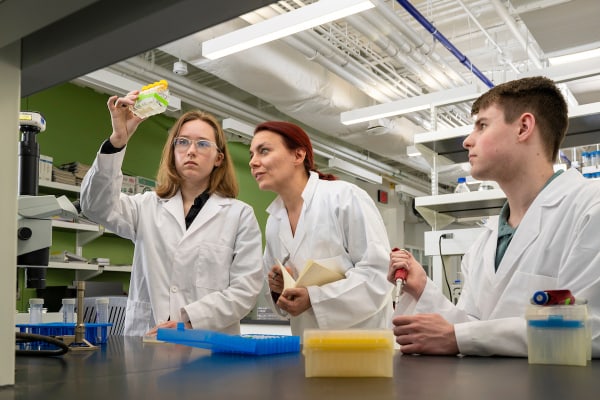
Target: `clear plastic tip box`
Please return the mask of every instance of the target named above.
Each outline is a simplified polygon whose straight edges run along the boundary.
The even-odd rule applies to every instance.
[[[305,377],[393,377],[394,336],[392,330],[380,330],[305,330],[303,338],[303,353],[305,357]]]
[[[134,114],[140,118],[144,118],[164,112],[167,109],[169,96],[168,85],[167,80],[161,80],[143,87],[135,104],[131,108]]]
[[[528,360],[530,364],[557,364],[587,366],[587,360],[591,360],[591,329],[586,304],[575,304],[571,305],[553,305],[549,306],[529,305],[526,312],[528,345]]]

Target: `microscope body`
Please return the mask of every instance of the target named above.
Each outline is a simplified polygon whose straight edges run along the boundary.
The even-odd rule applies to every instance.
[[[19,170],[18,183],[20,196],[37,196],[39,180],[39,157],[40,153],[37,135],[46,129],[46,121],[40,113],[34,112],[20,112],[19,119],[19,129],[21,133],[18,156],[19,164]],[[34,266],[47,266],[49,259],[49,250],[51,243],[51,221],[47,221],[50,225],[50,243],[46,247],[38,248],[29,252],[18,252],[17,265]],[[27,280],[26,285],[30,288],[44,289],[46,285],[46,268],[26,268],[26,274]],[[26,239],[19,239],[27,236],[27,230],[36,229],[47,230],[38,225],[46,225],[46,223],[34,223],[33,226],[21,228],[21,217],[19,217],[19,226],[17,234],[19,238],[18,245],[20,250],[22,242],[27,241],[29,247],[37,247],[37,245],[31,245],[33,235]]]

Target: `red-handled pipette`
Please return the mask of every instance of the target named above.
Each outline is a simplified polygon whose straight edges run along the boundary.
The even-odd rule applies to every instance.
[[[402,293],[408,273],[408,271],[404,268],[400,268],[395,271],[394,275],[395,283],[395,290],[393,306],[395,307],[399,300],[399,298]],[[400,251],[402,249],[396,248],[392,248],[392,252],[396,251]]]

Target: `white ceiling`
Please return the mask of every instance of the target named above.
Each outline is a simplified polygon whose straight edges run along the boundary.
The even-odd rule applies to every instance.
[[[482,92],[488,87],[438,41],[397,2],[389,0],[373,0],[374,9],[273,42],[213,61],[202,58],[201,43],[206,40],[314,2],[298,0],[285,0],[189,36],[109,67],[111,71],[146,83],[163,78],[170,80],[172,93],[181,98],[185,108],[204,108],[222,118],[231,117],[252,125],[266,119],[287,119],[301,124],[325,153],[345,158],[389,177],[392,182],[409,184],[422,189],[429,185],[429,166],[423,158],[408,158],[405,147],[412,144],[414,134],[435,129],[445,129],[469,124],[469,103],[460,103],[437,108],[435,119],[428,110],[349,126],[340,123],[340,113],[476,83]],[[549,65],[548,58],[580,51],[600,48],[600,3],[596,0],[414,0],[410,3],[494,85],[538,69],[541,75]],[[567,81],[568,89],[579,105],[600,102],[600,76]],[[464,170],[442,163],[441,182],[450,186]],[[173,63],[179,60],[188,63],[189,74],[184,77],[172,73]]]

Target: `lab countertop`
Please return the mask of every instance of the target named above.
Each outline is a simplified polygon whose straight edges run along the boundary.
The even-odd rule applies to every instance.
[[[245,399],[276,400],[297,399],[458,399],[462,400],[519,399],[596,399],[600,390],[600,362],[596,361],[585,367],[544,365],[529,365],[525,358],[408,356],[397,353],[394,357],[394,378],[304,378],[304,358],[301,353],[257,357],[230,355],[213,355],[207,350],[172,344],[143,343],[140,338],[114,336],[98,350],[86,352],[70,352],[62,357],[48,358],[16,356],[15,386],[0,388],[0,399],[84,399],[89,400],[148,399],[217,399],[230,400]]]

